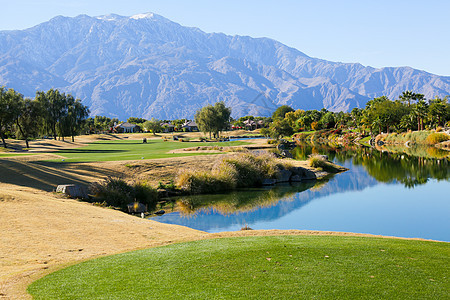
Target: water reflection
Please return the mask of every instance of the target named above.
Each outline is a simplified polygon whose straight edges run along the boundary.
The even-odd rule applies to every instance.
[[[223,195],[206,195],[180,198],[177,212],[157,217],[157,221],[185,226],[210,232],[238,230],[245,224],[254,229],[299,229],[345,231],[409,237],[418,237],[450,241],[450,224],[447,219],[450,212],[450,202],[447,195],[450,188],[449,156],[431,157],[427,149],[408,149],[408,153],[402,152],[397,148],[391,152],[381,151],[367,147],[344,147],[336,145],[303,144],[292,151],[296,158],[303,158],[312,153],[328,154],[329,158],[351,170],[340,174],[319,183],[310,182],[294,186],[279,186],[272,189],[251,189]],[[420,156],[410,155],[413,151],[424,154]]]
[[[363,166],[369,175],[370,175],[378,181],[388,183],[396,181],[404,184],[405,187],[412,188],[418,185],[424,184],[430,179],[444,180],[450,177],[450,170],[449,165],[450,159],[449,152],[434,147],[418,146],[408,148],[403,146],[387,146],[376,149],[369,147],[362,147],[355,145],[347,146],[328,144],[315,144],[303,143],[292,151],[293,154],[296,159],[305,159],[310,154],[315,153],[326,154],[339,165],[351,160],[353,166]]]

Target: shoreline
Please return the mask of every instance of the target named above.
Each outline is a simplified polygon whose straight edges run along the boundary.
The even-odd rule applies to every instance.
[[[96,206],[89,203],[65,198],[51,192],[60,183],[76,182],[82,184],[100,180],[111,174],[121,174],[128,178],[151,177],[158,181],[168,178],[181,167],[190,168],[201,164],[207,168],[213,165],[218,155],[204,155],[189,157],[169,158],[141,161],[126,161],[59,164],[42,162],[36,163],[37,157],[33,156],[24,157],[0,158],[0,165],[7,170],[0,175],[0,219],[9,221],[0,223],[0,295],[0,299],[30,299],[31,297],[26,291],[27,286],[33,281],[59,269],[91,259],[136,250],[195,240],[244,236],[290,235],[326,235],[389,238],[443,242],[417,238],[404,238],[343,232],[304,230],[255,230],[209,233],[181,226],[165,224],[151,220],[138,218],[119,211]],[[295,161],[300,166],[310,168],[305,161]],[[133,168],[126,166],[133,163]]]

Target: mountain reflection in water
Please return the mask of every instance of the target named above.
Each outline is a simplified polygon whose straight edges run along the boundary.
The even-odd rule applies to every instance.
[[[209,232],[239,230],[244,224],[254,229],[295,229],[345,231],[409,237],[416,237],[450,241],[450,225],[447,220],[450,212],[450,198],[448,194],[450,190],[449,153],[425,149],[408,149],[409,155],[399,149],[384,151],[361,147],[344,147],[332,145],[304,144],[293,150],[294,157],[301,159],[312,153],[327,154],[331,160],[350,169],[350,171],[335,175],[323,182],[308,182],[297,185],[286,185],[269,188],[249,189],[221,195],[197,195],[178,199],[178,211],[154,218],[160,222],[182,225]],[[411,152],[416,151],[416,156]]]

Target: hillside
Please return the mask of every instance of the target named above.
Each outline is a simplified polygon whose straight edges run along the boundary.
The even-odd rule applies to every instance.
[[[196,110],[208,103],[224,100],[233,110],[233,117],[251,114],[269,116],[277,106],[285,104],[302,109],[320,109],[324,107],[333,111],[348,111],[355,107],[362,107],[370,98],[385,95],[393,99],[407,89],[424,94],[428,98],[450,94],[450,78],[436,75],[406,67],[377,69],[356,64],[330,62],[312,57],[274,40],[244,36],[230,36],[220,33],[206,33],[196,28],[184,27],[156,14],[149,13],[127,17],[112,15],[93,17],[82,15],[72,18],[59,16],[29,29],[14,31],[0,31],[0,85],[15,89],[27,96],[34,97],[36,90],[46,90],[54,87],[80,98],[89,106],[92,115],[106,115],[125,119],[131,116],[166,119],[192,117]]]

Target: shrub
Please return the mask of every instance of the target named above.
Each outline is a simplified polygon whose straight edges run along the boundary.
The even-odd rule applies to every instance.
[[[155,210],[158,199],[158,195],[156,190],[151,187],[145,182],[139,182],[131,185],[119,178],[108,177],[104,182],[99,182],[91,184],[90,189],[91,192],[96,198],[95,202],[103,202],[110,206],[117,207],[126,212],[127,208],[127,205],[136,201],[147,205],[149,210]]]
[[[158,194],[156,190],[150,186],[145,182],[139,182],[134,185],[135,199],[135,201],[142,203],[146,205],[148,210],[151,211],[156,209],[156,206],[159,199],[158,198]]]
[[[323,156],[318,155],[314,155],[309,158],[309,162],[310,166],[316,168],[327,171],[327,172],[332,173],[336,173],[340,171],[340,169],[338,168],[333,164],[326,160]]]
[[[95,197],[105,201],[109,205],[120,208],[123,210],[125,210],[128,204],[134,201],[134,189],[123,180],[118,178],[108,177],[104,182],[100,183],[93,183],[90,187],[91,193],[93,193]]]
[[[221,179],[220,177],[216,176],[210,172],[203,171],[197,170],[190,170],[182,173],[177,176],[176,184],[180,189],[193,194],[212,193],[225,191],[234,188],[228,185],[230,182]]]
[[[327,166],[327,162],[324,157],[318,155],[314,155],[309,158],[309,165],[314,168],[322,168],[322,169]]]
[[[196,170],[189,170],[177,175],[176,186],[185,191],[193,194],[206,193],[210,193],[233,190],[238,187],[251,187],[261,185],[264,178],[274,178],[281,169],[288,168],[290,166],[282,164],[276,159],[274,155],[269,154],[257,155],[247,152],[243,152],[223,159],[214,166],[211,172]]]
[[[442,132],[443,128],[439,126],[436,128],[436,132]]]
[[[440,133],[431,133],[426,139],[426,143],[430,145],[432,145],[449,140],[450,138],[450,137],[448,134],[438,132]]]

